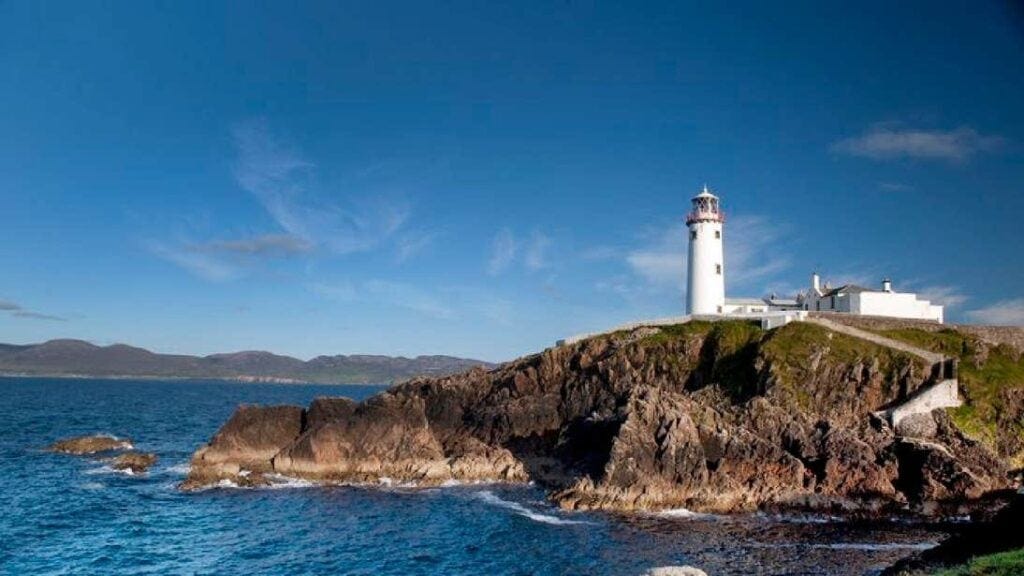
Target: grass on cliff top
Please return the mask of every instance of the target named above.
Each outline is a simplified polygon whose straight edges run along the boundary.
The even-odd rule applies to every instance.
[[[879,368],[890,383],[895,382],[895,373],[917,359],[909,355],[809,323],[797,322],[769,331],[763,331],[757,323],[739,320],[714,322],[698,322],[662,327],[660,331],[640,340],[643,346],[660,346],[675,340],[698,336],[704,339],[698,370],[703,371],[708,382],[715,382],[735,399],[743,399],[755,393],[762,379],[757,362],[760,356],[769,361],[780,383],[793,391],[798,403],[808,408],[812,401],[807,392],[798,385],[812,369],[811,359],[816,352],[827,350],[828,363],[853,365],[859,362],[870,363],[879,360]],[[927,369],[921,362],[918,371]]]
[[[711,331],[715,323],[697,320],[686,323],[660,326],[658,332],[645,337],[640,341],[646,344],[660,344],[694,335],[704,336]]]
[[[973,559],[963,566],[957,567],[936,572],[933,576],[1016,576],[1024,574],[1024,548],[1011,551],[982,556]]]
[[[1000,392],[1007,388],[1024,388],[1024,355],[1019,355],[1011,348],[1005,345],[986,346],[974,336],[949,328],[934,332],[915,328],[879,331],[882,335],[950,356],[959,357],[959,381],[961,393],[966,400],[964,406],[949,411],[954,421],[965,433],[994,447],[997,433],[998,417],[1004,407]],[[1017,454],[1012,459],[1016,465],[1024,465],[1024,454]],[[1017,433],[1024,436],[1024,423],[1017,422]]]
[[[880,362],[880,369],[888,376],[893,369],[900,368],[916,360],[911,355],[844,334],[832,331],[819,325],[803,322],[793,322],[773,331],[764,346],[765,355],[777,365],[792,371],[809,369],[811,356],[827,344],[829,357],[832,361],[851,364],[860,361],[873,361],[876,357]]]

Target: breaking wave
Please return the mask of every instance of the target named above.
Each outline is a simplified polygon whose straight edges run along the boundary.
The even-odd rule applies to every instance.
[[[720,516],[712,514],[696,512],[685,508],[675,508],[658,511],[652,514],[660,518],[677,519],[700,520],[709,520],[721,518]]]
[[[514,512],[519,515],[537,522],[554,525],[562,525],[587,524],[587,522],[562,518],[553,515],[536,512],[519,503],[502,499],[490,491],[485,490],[474,494],[476,497],[485,502]]]

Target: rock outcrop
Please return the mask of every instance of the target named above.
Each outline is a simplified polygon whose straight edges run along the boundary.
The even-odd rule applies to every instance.
[[[277,406],[265,407],[244,405],[239,407],[206,447],[200,449],[193,455],[189,475],[184,484],[184,488],[196,488],[226,480],[249,486],[265,484],[264,474],[272,470],[271,458],[296,439],[302,431],[305,412],[301,407],[289,406]]]
[[[191,472],[183,487],[190,490],[228,479],[241,484],[256,484],[269,472],[327,482],[377,482],[384,479],[428,485],[451,481],[533,481],[549,489],[552,499],[565,508],[625,510],[684,507],[704,511],[735,511],[782,506],[873,514],[910,508],[923,513],[950,513],[986,493],[1009,485],[1003,463],[986,448],[962,435],[941,409],[898,432],[872,413],[901,402],[929,380],[929,367],[919,358],[810,324],[796,323],[768,332],[743,322],[691,323],[685,325],[643,329],[601,336],[513,361],[491,371],[479,369],[448,377],[416,379],[357,404],[350,401],[317,399],[307,411],[297,407],[242,407],[193,459]]]
[[[76,455],[87,455],[118,450],[132,449],[131,439],[119,438],[107,435],[89,435],[59,440],[46,448],[50,451],[60,453]]]
[[[110,460],[110,465],[112,469],[138,474],[146,472],[151,466],[157,462],[158,458],[155,454],[132,451],[128,451],[115,457]]]

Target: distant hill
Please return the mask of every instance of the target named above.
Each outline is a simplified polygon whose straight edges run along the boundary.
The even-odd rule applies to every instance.
[[[421,375],[440,376],[464,371],[476,366],[494,367],[486,362],[447,356],[419,356],[412,358],[371,355],[352,355],[320,356],[308,361],[261,351],[249,351],[209,355],[204,357],[155,353],[144,349],[121,344],[102,347],[81,340],[61,339],[38,344],[24,345],[0,344],[0,375],[88,376],[107,377],[173,378],[206,378],[251,381],[334,383],[390,383]]]

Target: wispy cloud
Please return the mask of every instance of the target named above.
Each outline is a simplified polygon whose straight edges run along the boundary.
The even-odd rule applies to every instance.
[[[320,246],[339,255],[370,250],[391,237],[405,225],[410,215],[410,206],[402,200],[378,194],[358,196],[354,193],[322,193],[315,185],[315,165],[294,149],[287,147],[271,136],[264,122],[255,121],[237,125],[233,132],[238,158],[235,174],[238,185],[256,197],[281,228],[311,245]]]
[[[972,310],[966,312],[966,315],[971,321],[983,324],[998,325],[1009,325],[1024,326],[1024,298],[1014,298],[996,302],[989,306]]]
[[[960,307],[970,299],[960,288],[950,285],[925,285],[927,286],[912,287],[919,295],[920,297],[928,300],[934,304],[939,304],[944,306],[948,309]]]
[[[240,272],[237,267],[213,255],[193,250],[186,246],[174,244],[167,244],[160,242],[150,242],[145,246],[156,256],[174,264],[194,275],[213,282],[223,282],[236,278]]]
[[[900,192],[912,190],[914,188],[911,186],[906,184],[895,182],[880,182],[878,186],[880,190],[891,192]]]
[[[860,135],[839,140],[832,145],[832,150],[838,153],[877,160],[887,160],[905,158],[943,160],[957,162],[967,161],[976,154],[997,148],[1004,141],[1002,137],[983,135],[971,127],[961,127],[949,130],[910,128],[897,124],[876,124]]]
[[[188,250],[201,253],[223,253],[247,256],[284,256],[308,253],[314,248],[307,240],[290,234],[265,234],[248,238],[225,240],[214,240],[190,244],[186,246]]]
[[[492,242],[491,253],[487,267],[488,273],[492,275],[497,275],[505,271],[515,260],[518,250],[518,245],[512,232],[507,228],[502,228],[495,236]]]
[[[790,267],[791,263],[790,256],[782,249],[782,242],[787,231],[785,225],[757,215],[743,215],[732,218],[728,223],[724,232],[727,288],[752,291],[755,296],[764,291],[765,283]]]
[[[645,246],[628,252],[625,257],[627,265],[647,283],[655,287],[681,289],[686,285],[687,259],[686,228],[680,223],[674,223]]]
[[[434,243],[437,238],[437,234],[432,232],[415,231],[403,234],[395,239],[396,257],[399,263],[404,262],[425,251]]]
[[[21,305],[11,301],[0,299],[0,311],[8,312],[13,317],[27,319],[57,321],[66,322],[67,318],[55,315],[42,313],[30,310],[25,308]]]
[[[491,249],[486,268],[490,275],[498,275],[508,270],[514,265],[519,264],[527,270],[532,272],[551,267],[548,253],[552,243],[551,237],[538,230],[533,230],[525,240],[518,239],[513,231],[507,227],[499,230],[495,235],[491,244]]]
[[[759,216],[736,216],[730,220],[724,231],[725,266],[727,287],[730,293],[737,291],[749,291],[758,295],[765,290],[766,283],[790,267],[790,259],[777,249],[785,229]],[[625,259],[630,269],[651,287],[660,289],[683,290],[687,279],[687,247],[686,227],[680,223],[673,223],[645,246],[628,252]]]
[[[339,302],[368,302],[407,309],[437,319],[450,319],[455,317],[454,310],[432,294],[412,284],[387,280],[374,279],[358,283],[345,281],[339,282],[321,282],[309,284],[309,289],[320,296]]]
[[[531,235],[526,245],[524,253],[524,264],[528,269],[536,271],[548,266],[547,255],[547,251],[551,243],[551,239],[542,232],[534,231]]]

